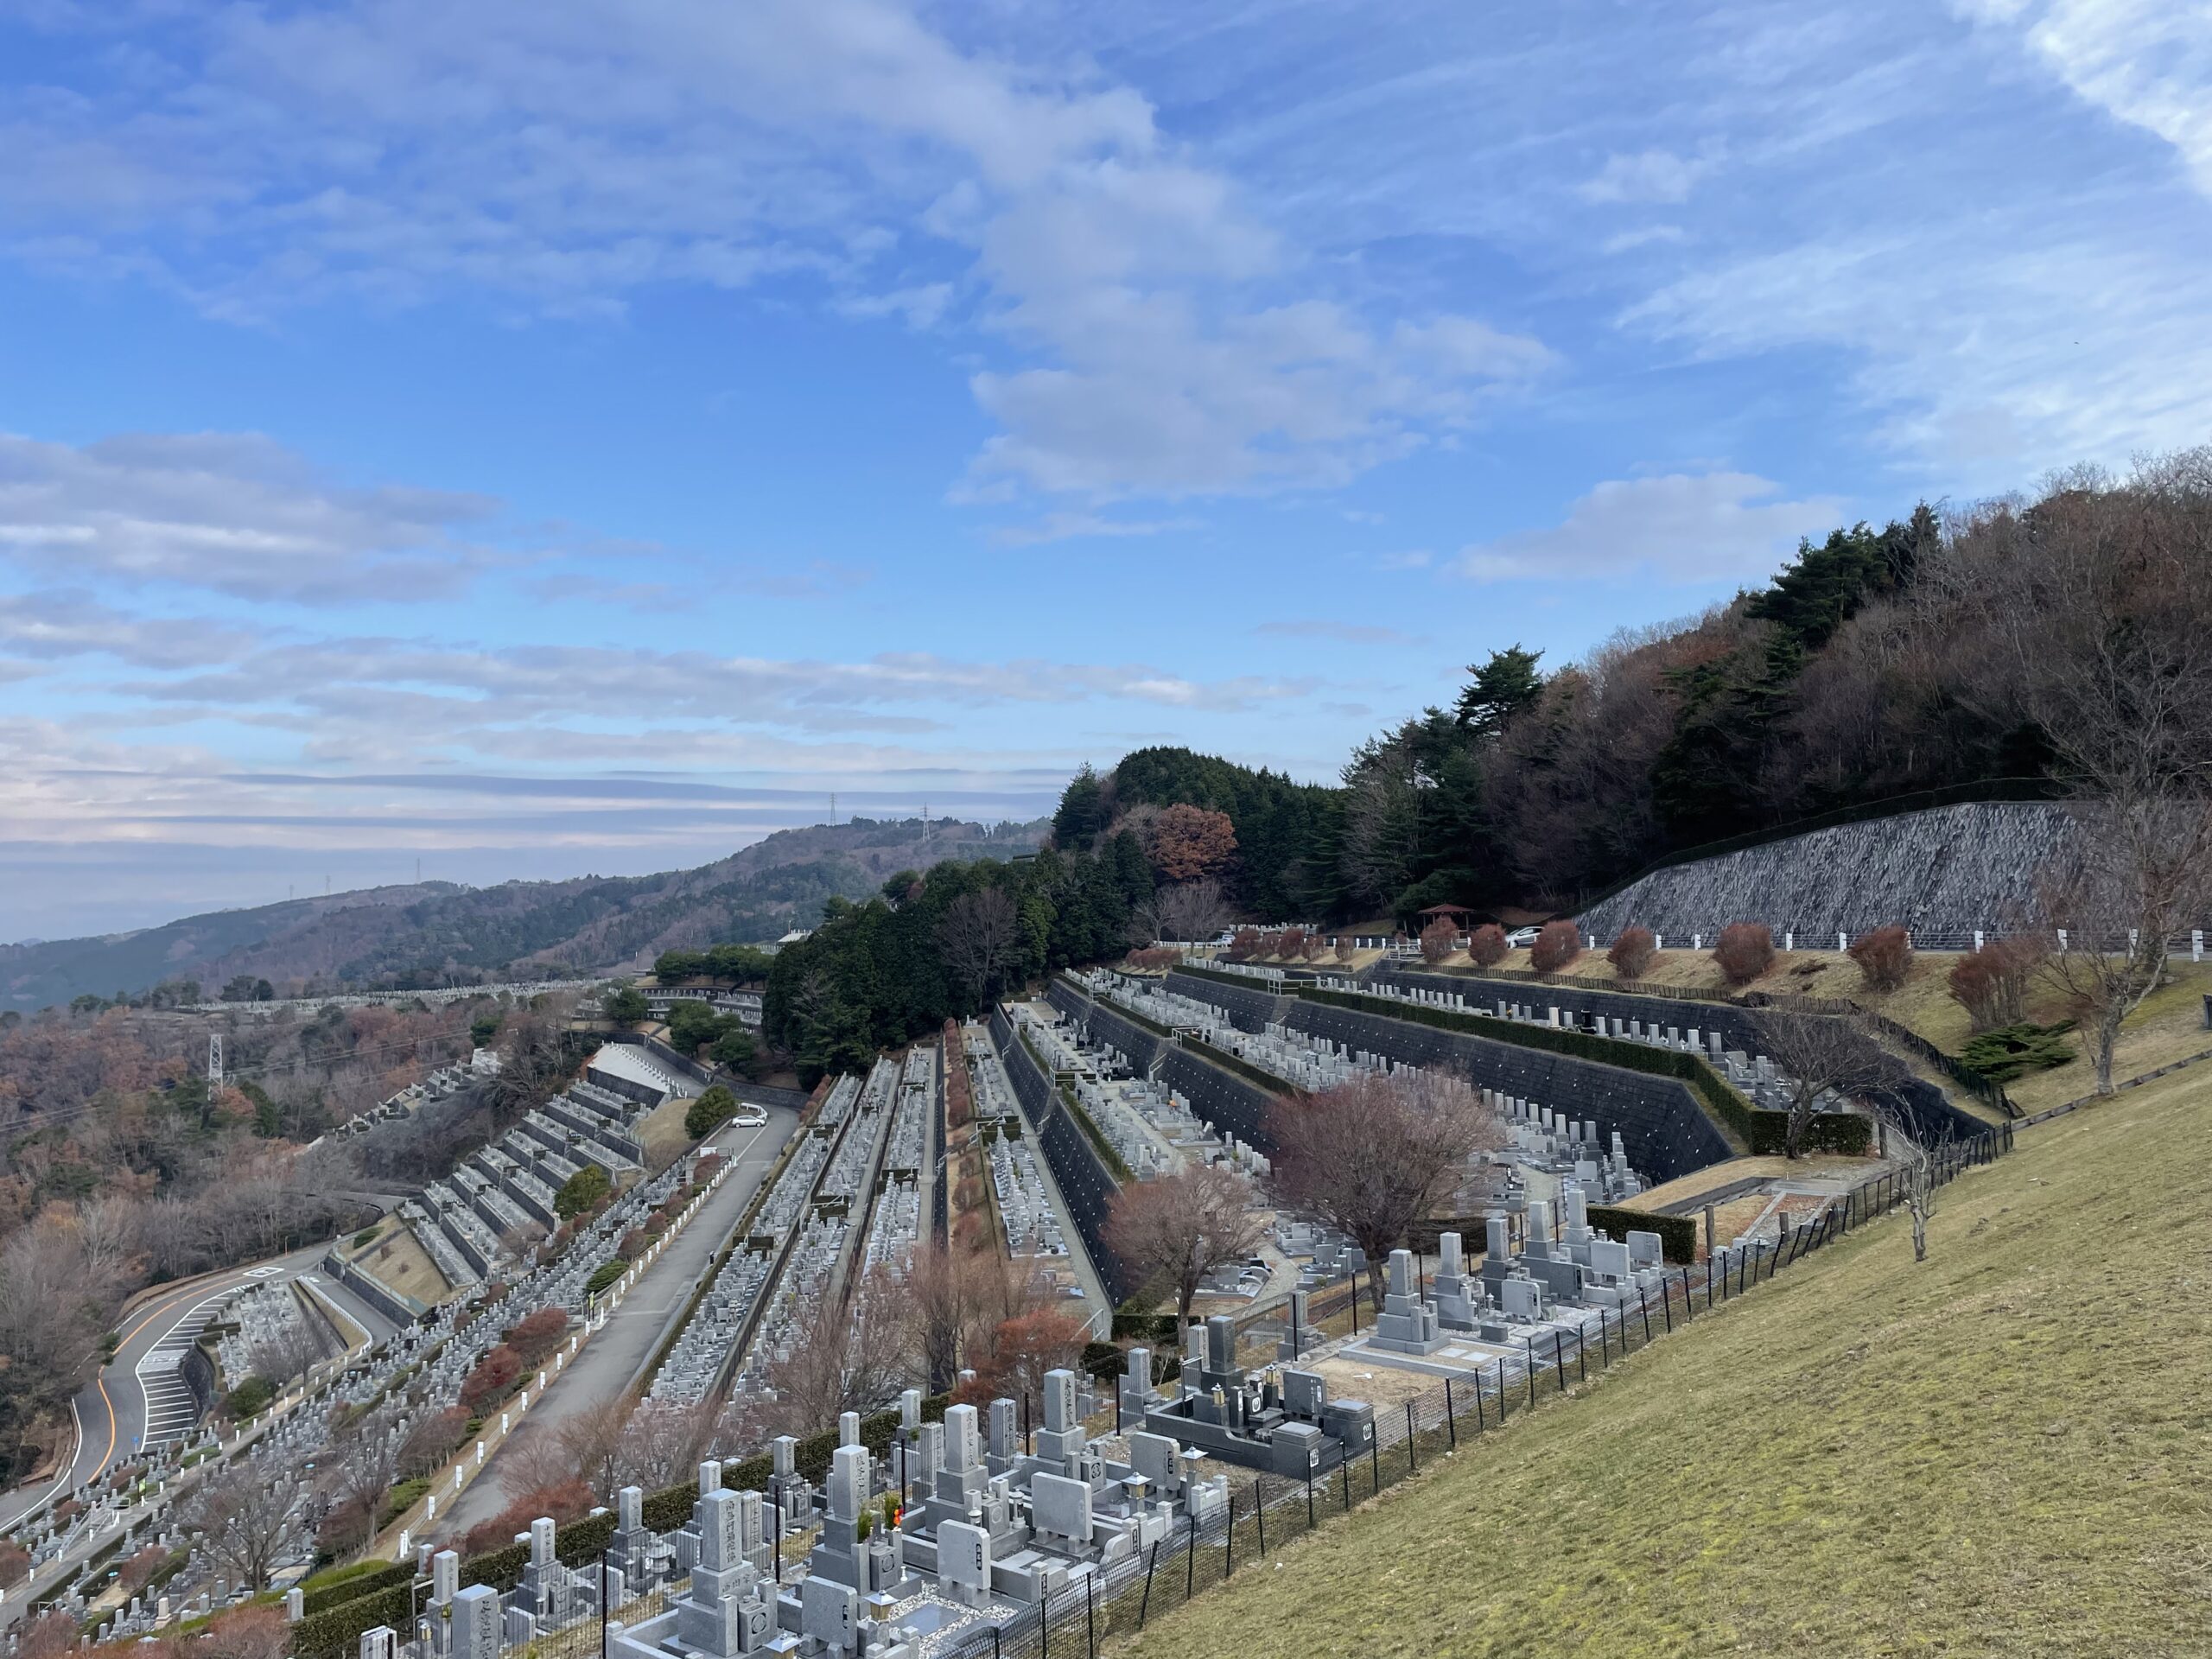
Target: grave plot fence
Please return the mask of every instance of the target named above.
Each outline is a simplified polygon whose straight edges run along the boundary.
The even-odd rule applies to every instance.
[[[941,1650],[938,1659],[1091,1659],[1109,1637],[1126,1635],[1230,1580],[1460,1446],[1500,1430],[1583,1380],[1748,1293],[1777,1272],[1908,1201],[1910,1178],[1901,1173],[1877,1178],[1853,1188],[1779,1243],[1762,1243],[1693,1268],[1669,1269],[1662,1289],[1620,1309],[1592,1310],[1573,1328],[1555,1327],[1472,1379],[1451,1381],[1408,1401],[1376,1406],[1375,1444],[1334,1470],[1302,1479],[1236,1472],[1227,1512],[1195,1525],[1180,1522],[1170,1537],[1055,1594],[1001,1629],[979,1632]],[[1936,1188],[2010,1150],[2010,1124],[1968,1141],[1948,1144],[1934,1150],[1926,1178]]]

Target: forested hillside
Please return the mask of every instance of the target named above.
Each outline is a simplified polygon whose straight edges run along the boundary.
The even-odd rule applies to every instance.
[[[357,1213],[361,1179],[418,1182],[537,1103],[575,1057],[564,1003],[525,1007],[486,997],[443,1006],[197,1014],[126,1007],[0,1017],[0,1483],[20,1476],[67,1431],[69,1398],[89,1376],[123,1299],[137,1287],[249,1260],[327,1236]],[[327,1130],[479,1045],[497,1047],[504,1062],[499,1079],[350,1141],[327,1136]],[[224,1032],[232,1076],[211,1090],[204,1069],[210,1029]]]
[[[823,923],[809,938],[781,950],[774,958],[765,1001],[765,1034],[771,1044],[790,1052],[805,1084],[834,1069],[866,1071],[879,1049],[934,1031],[950,1016],[977,1012],[994,996],[1054,968],[1118,956],[1153,926],[1135,920],[1154,895],[1157,877],[1137,834],[1126,830],[1101,837],[1096,853],[1048,850],[1014,861],[942,862],[924,874],[911,869],[895,874],[867,902],[829,901]]]
[[[1618,635],[1581,661],[1554,667],[1514,646],[1473,667],[1452,706],[1427,708],[1360,746],[1330,788],[1173,748],[1137,750],[1104,776],[1079,775],[1055,816],[1056,843],[1071,849],[1176,802],[1218,810],[1232,821],[1236,852],[1224,875],[1238,906],[1261,920],[1406,918],[1433,903],[1567,909],[1668,852],[1929,790],[2011,797],[2063,793],[2088,779],[2109,794],[2119,774],[2202,779],[2212,762],[2212,448],[2148,462],[2124,480],[2082,472],[2056,480],[2034,499],[1999,500],[1946,516],[1923,504],[1878,530],[1861,523],[1803,546],[1771,582],[1694,617]]]
[[[309,994],[350,988],[462,985],[518,977],[580,976],[645,963],[659,952],[722,940],[763,941],[816,920],[826,899],[868,894],[888,872],[904,864],[1033,850],[1044,825],[990,827],[954,820],[854,821],[780,831],[729,857],[697,868],[635,877],[588,877],[468,888],[442,883],[378,889],[196,917],[129,935],[0,946],[0,1007],[26,1011],[86,996],[141,995],[159,984],[194,985],[212,998],[234,980],[268,982],[274,995]]]

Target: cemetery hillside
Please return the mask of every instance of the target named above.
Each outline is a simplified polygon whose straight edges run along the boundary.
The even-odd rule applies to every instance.
[[[703,867],[645,876],[371,888],[0,952],[0,1659],[1020,1659],[1236,1656],[2179,1655],[2212,1652],[2212,448],[1807,539],[1759,586],[1566,660],[1498,647],[1319,777],[1153,741],[1105,766],[1030,767],[1029,824],[903,816],[785,829]],[[1142,669],[1053,677],[1027,663],[994,681],[1053,711],[1104,676],[1187,714],[1214,692]],[[943,666],[899,651],[800,698],[829,729]],[[935,730],[925,716],[869,712],[871,741]],[[832,8],[823,29],[891,38]]]
[[[1758,5],[843,0],[319,0],[0,5],[0,1659],[2212,1659],[2212,0],[1767,0]]]
[[[2203,1652],[2212,1598],[2204,1389],[2212,1328],[2203,1293],[2212,1189],[2202,1160],[2167,1155],[2212,1132],[2212,1089],[2176,1077],[2057,1124],[1948,1190],[1917,1267],[1905,1217],[1882,1220],[1782,1279],[1499,1430],[1464,1429],[1456,1449],[1344,1520],[1258,1562],[1119,1649],[1152,1659],[1346,1653],[1618,1656],[1955,1653],[2180,1656]]]

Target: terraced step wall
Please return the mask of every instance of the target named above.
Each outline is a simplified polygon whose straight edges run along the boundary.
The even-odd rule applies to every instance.
[[[1290,998],[1230,982],[1226,976],[1195,975],[1179,969],[1169,972],[1166,982],[1167,990],[1224,1009],[1236,1029],[1255,1034],[1262,1033],[1269,1023],[1279,1023],[1283,1020]]]
[[[1158,1077],[1189,1102],[1195,1114],[1223,1131],[1271,1155],[1278,1149],[1268,1120],[1273,1102],[1290,1087],[1287,1083],[1274,1090],[1264,1088],[1146,1028],[1125,1012],[1092,999],[1071,982],[1055,981],[1052,989],[1053,1006],[1089,1027],[1094,1039],[1112,1045],[1147,1072],[1156,1065]],[[1185,995],[1204,993],[1210,998],[1215,982],[1207,981]]]
[[[1756,1011],[1731,1003],[1674,999],[1471,975],[1427,973],[1389,963],[1378,964],[1370,980],[1462,996],[1491,1009],[1500,1001],[1540,1008],[1557,1007],[1566,1014],[1636,1020],[1681,1029],[1719,1033],[1726,1047],[1748,1054],[1761,1053]],[[1937,1085],[1913,1076],[1898,1062],[1891,1088],[1893,1107],[1916,1140],[1965,1141],[1986,1132],[1991,1124],[1953,1103]],[[1868,1037],[1868,1048],[1879,1047]]]
[[[1475,1084],[1596,1122],[1601,1135],[1618,1131],[1632,1166],[1656,1185],[1736,1156],[1736,1150],[1686,1084],[1592,1061],[1361,1011],[1299,999],[1285,1021],[1292,1028],[1402,1063],[1444,1068]]]
[[[1049,1078],[1044,1073],[1002,1009],[995,1007],[989,1026],[1011,1085],[1036,1131],[1037,1147],[1050,1169],[1080,1239],[1109,1295],[1117,1305],[1138,1287],[1105,1240],[1105,1227],[1118,1185],[1081,1128],[1074,1122]]]

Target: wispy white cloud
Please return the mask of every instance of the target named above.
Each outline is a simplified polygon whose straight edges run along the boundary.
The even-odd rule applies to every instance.
[[[1687,232],[1683,227],[1676,225],[1663,224],[1646,226],[1611,236],[1601,245],[1603,251],[1608,254],[1619,254],[1649,246],[1679,244],[1687,240]]]
[[[1685,156],[1663,149],[1650,149],[1627,154],[1611,154],[1598,172],[1578,187],[1578,193],[1586,200],[1603,204],[1642,203],[1679,204],[1688,200],[1695,184],[1718,163],[1711,156]]]
[[[1591,576],[1611,579],[1641,575],[1678,585],[1753,579],[1769,574],[1794,548],[1799,537],[1831,529],[1844,508],[1833,498],[1783,499],[1780,486],[1751,474],[1726,472],[1699,475],[1673,474],[1604,482],[1573,503],[1560,524],[1469,545],[1459,552],[1452,569],[1474,581],[1552,581]]]
[[[2159,0],[1953,0],[1955,10],[2018,41],[2035,60],[2082,99],[2114,118],[2156,135],[2171,145],[2202,193],[2212,197],[2212,13],[2201,4]]]
[[[2001,226],[1993,219],[1884,237],[1859,233],[1701,266],[1680,276],[1624,313],[1625,325],[1688,341],[1704,357],[1748,359],[1804,346],[1843,348],[1853,395],[1874,414],[1873,431],[1918,469],[1980,488],[2011,488],[2034,471],[2082,459],[2119,461],[2133,453],[2200,442],[2212,428],[2212,334],[2201,325],[2212,307],[2212,265],[2178,263],[2151,236],[2133,246],[2054,234],[2038,215]]]
[[[376,597],[450,597],[500,557],[468,537],[494,510],[487,499],[466,493],[387,486],[356,490],[322,480],[300,456],[256,434],[128,435],[77,447],[0,434],[0,555],[41,577],[66,569],[76,576],[211,588],[245,598],[323,601]]]
[[[1099,514],[1072,512],[1051,512],[1033,523],[1001,526],[991,532],[992,542],[1003,546],[1031,546],[1070,540],[1148,537],[1195,528],[1202,522],[1192,518],[1141,520],[1115,518]]]
[[[971,380],[976,400],[1001,429],[977,454],[963,496],[1179,497],[1329,486],[1425,445],[1549,360],[1528,335],[1441,308],[1410,328],[1366,315],[1220,171],[1165,131],[1144,95],[1061,50],[1028,59],[959,44],[952,15],[924,16],[891,0],[675,0],[643,9],[597,0],[481,0],[461,17],[431,0],[359,0],[341,9],[164,13],[140,45],[164,54],[163,86],[18,99],[10,153],[35,158],[0,181],[0,209],[19,223],[19,254],[101,276],[148,273],[217,315],[259,318],[334,293],[404,306],[458,289],[518,296],[555,315],[608,317],[649,284],[683,283],[736,289],[784,277],[810,277],[845,315],[898,317],[918,329],[944,325],[960,285],[974,285],[993,360]]]

